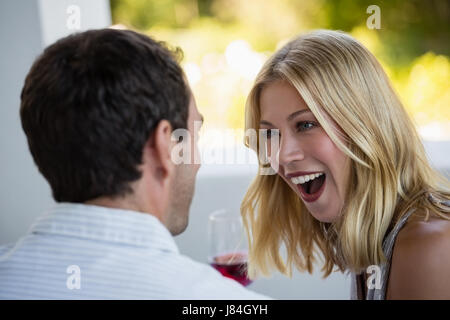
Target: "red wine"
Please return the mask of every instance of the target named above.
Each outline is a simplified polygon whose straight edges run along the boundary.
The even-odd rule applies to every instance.
[[[214,258],[214,262],[211,263],[211,266],[217,270],[224,276],[232,279],[238,282],[244,286],[249,285],[252,281],[248,278],[247,273],[247,264],[246,260],[247,256],[246,254],[238,253],[228,254],[219,256]]]

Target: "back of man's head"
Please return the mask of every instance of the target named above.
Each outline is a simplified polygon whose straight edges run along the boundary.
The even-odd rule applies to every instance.
[[[21,97],[20,116],[32,155],[40,171],[48,181],[52,189],[54,199],[59,202],[84,202],[101,196],[118,197],[131,193],[130,182],[140,179],[141,173],[137,167],[141,164],[143,147],[162,118],[168,120],[174,129],[187,127],[190,93],[175,53],[166,48],[163,44],[143,35],[127,30],[102,29],[88,31],[63,38],[47,48],[35,62],[26,78]]]

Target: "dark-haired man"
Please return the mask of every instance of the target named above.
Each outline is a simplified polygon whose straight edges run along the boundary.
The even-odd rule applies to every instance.
[[[25,81],[21,96],[20,116],[32,156],[39,170],[50,184],[56,205],[35,223],[28,234],[15,244],[0,248],[0,298],[41,299],[260,299],[267,298],[247,290],[234,281],[225,278],[209,266],[198,263],[179,253],[172,236],[183,232],[187,226],[189,207],[192,199],[198,164],[175,165],[171,158],[171,150],[178,141],[173,141],[172,132],[176,129],[186,129],[194,137],[194,121],[203,121],[174,53],[150,38],[132,31],[103,29],[89,31],[69,36],[48,47],[33,65]]]

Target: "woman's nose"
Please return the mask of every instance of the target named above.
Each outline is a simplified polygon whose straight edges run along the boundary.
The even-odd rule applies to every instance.
[[[298,140],[291,137],[285,135],[281,138],[279,147],[278,156],[279,164],[284,167],[295,161],[304,160],[304,151],[300,144]]]

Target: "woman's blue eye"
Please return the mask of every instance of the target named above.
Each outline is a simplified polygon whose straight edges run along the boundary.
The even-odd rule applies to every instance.
[[[317,126],[316,123],[309,121],[301,121],[297,123],[296,126],[297,131],[307,131]],[[273,137],[280,137],[280,133],[278,129],[266,129],[266,137],[267,139],[271,139]]]
[[[296,124],[297,131],[306,131],[311,129],[316,126],[315,123],[308,121],[301,121]]]

